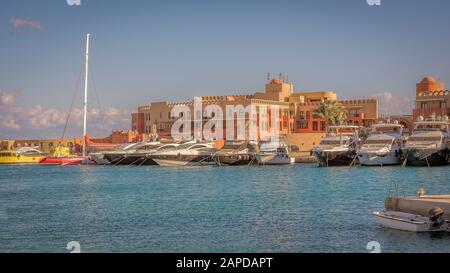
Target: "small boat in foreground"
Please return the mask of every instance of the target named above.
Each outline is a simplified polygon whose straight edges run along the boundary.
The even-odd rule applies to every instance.
[[[436,207],[429,211],[430,217],[425,217],[418,215],[396,211],[389,211],[373,212],[372,214],[379,223],[384,227],[403,231],[414,232],[436,232],[449,231],[449,225],[443,217],[444,213],[442,209]]]

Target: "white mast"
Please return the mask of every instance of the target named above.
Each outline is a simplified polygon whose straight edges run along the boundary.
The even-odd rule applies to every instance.
[[[83,132],[83,148],[82,150],[83,156],[86,156],[86,145],[87,147],[86,139],[87,133],[86,135],[87,123],[87,108],[88,88],[88,76],[89,56],[89,46],[90,34],[88,33],[86,37],[86,45],[85,66],[85,78],[84,99],[84,111]]]

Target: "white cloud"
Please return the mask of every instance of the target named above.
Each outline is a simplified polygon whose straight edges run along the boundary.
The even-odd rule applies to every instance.
[[[8,129],[17,130],[21,129],[21,126],[17,124],[15,120],[13,118],[9,117],[2,117],[0,116],[2,120],[2,126],[3,126]]]
[[[0,106],[8,106],[6,107],[14,106],[15,104],[15,99],[17,95],[17,93],[13,92],[8,92],[0,90]]]
[[[62,134],[67,118],[67,110],[62,110],[51,107],[46,107],[39,105],[34,105],[30,107],[22,107],[16,105],[17,92],[0,91],[0,132],[3,138],[52,138]],[[116,107],[106,107],[101,109],[92,107],[88,111],[88,132],[90,136],[106,136],[110,134],[112,130],[125,129],[129,129],[131,122],[131,111],[124,110]],[[68,125],[67,137],[77,137],[81,135],[83,119],[83,108],[74,108],[71,113]]]
[[[402,114],[411,115],[414,105],[413,99],[406,97],[398,97],[390,92],[381,92],[379,93],[375,93],[370,95],[370,97],[378,100],[379,104],[379,110],[380,114],[385,115],[398,115]]]

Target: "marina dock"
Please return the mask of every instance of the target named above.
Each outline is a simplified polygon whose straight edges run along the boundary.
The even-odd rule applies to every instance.
[[[385,210],[399,211],[408,213],[417,214],[424,216],[428,216],[429,210],[434,207],[439,207],[443,209],[445,213],[443,217],[447,220],[450,220],[450,195],[425,195],[420,197],[416,196],[402,197],[387,197],[385,200]]]

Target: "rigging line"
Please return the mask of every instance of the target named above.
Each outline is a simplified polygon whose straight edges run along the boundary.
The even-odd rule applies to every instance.
[[[71,103],[68,111],[67,114],[66,120],[62,135],[60,144],[64,139],[71,113],[72,112],[75,99],[78,92],[79,87],[81,80],[82,74],[84,70],[83,68],[83,64],[82,63],[79,75],[74,92],[73,93]]]
[[[103,119],[102,120],[100,125],[103,132],[103,133],[107,134],[107,132],[106,128],[104,124],[106,120],[106,116],[103,113],[101,104],[100,103],[99,97],[96,86],[95,82],[94,77],[92,66],[92,63],[91,66],[90,71],[91,75],[90,80],[92,84],[96,98],[98,107],[101,115],[103,114]]]

